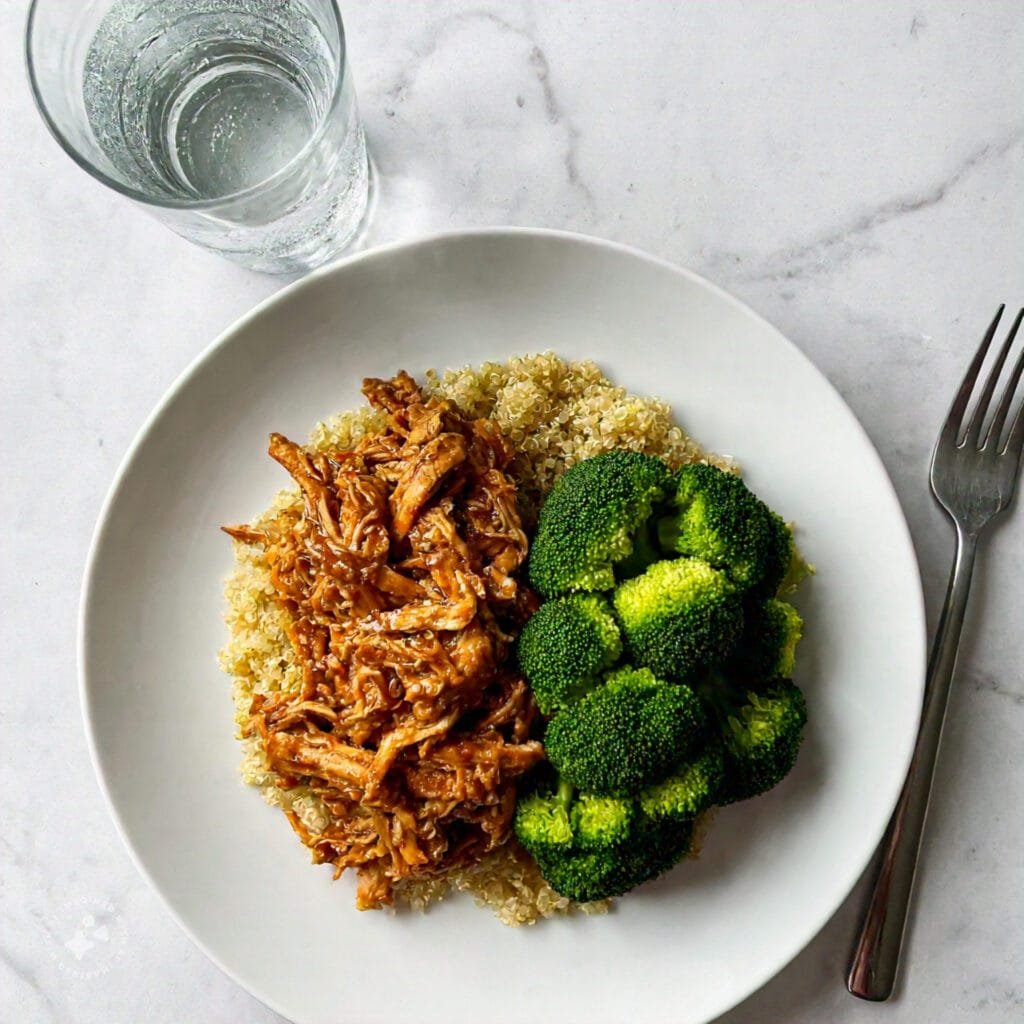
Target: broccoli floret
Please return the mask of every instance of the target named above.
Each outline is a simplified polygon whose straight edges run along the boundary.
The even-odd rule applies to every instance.
[[[601,673],[612,666],[622,654],[621,635],[606,597],[594,594],[574,594],[544,603],[528,621],[519,637],[518,650],[520,664],[542,712],[549,715],[581,698],[595,683]]]
[[[625,841],[631,834],[636,814],[635,802],[631,800],[580,793],[564,778],[549,782],[542,782],[533,790],[520,795],[516,808],[514,831],[524,847],[535,856],[554,851],[572,849],[585,850],[604,848]]]
[[[579,702],[559,712],[548,724],[544,740],[548,757],[561,776],[584,791],[604,795],[631,795],[665,775],[691,748],[706,722],[699,700],[689,687],[669,684],[655,678],[653,672],[625,667],[609,676],[606,683],[591,691]]]
[[[792,534],[786,523],[762,501],[754,495],[739,477],[706,464],[690,464],[677,471],[673,513],[658,522],[658,538],[665,550],[700,559],[727,572],[736,585],[746,589],[755,588],[766,594],[776,593],[790,566],[793,554]]]
[[[673,484],[672,475],[662,460],[632,451],[616,450],[576,463],[557,480],[541,510],[528,561],[529,582],[545,599],[576,591],[608,591],[615,586],[615,566],[628,560],[634,551],[634,538],[641,533],[656,504],[667,498]],[[630,562],[633,572],[643,567]],[[651,544],[649,558],[657,555]]]
[[[746,703],[727,718],[723,731],[725,747],[725,781],[719,802],[724,804],[757,796],[778,784],[793,768],[798,754],[807,717],[806,704],[802,693],[794,683],[788,680],[780,680],[763,694],[748,692]]]
[[[584,850],[575,848],[545,852],[535,856],[544,878],[562,896],[581,902],[604,899],[623,894],[634,887],[663,873],[676,864],[689,850],[693,832],[692,820],[655,822],[637,817],[627,839],[620,843],[602,848]]]
[[[658,821],[641,813],[635,800],[579,793],[564,779],[541,782],[535,789],[519,797],[514,823],[515,835],[536,861],[545,879],[561,895],[583,902],[615,897],[669,869],[688,852],[692,837],[693,819],[664,817]]]
[[[626,840],[631,832],[635,816],[635,805],[633,800],[613,797],[604,797],[591,794],[579,794],[571,807],[570,818],[574,846],[582,851],[609,847]]]
[[[639,801],[643,813],[652,820],[693,818],[716,803],[724,780],[723,752],[717,741],[708,746],[698,757],[680,765],[665,779],[649,787],[640,794]]]
[[[545,787],[541,787],[526,795],[520,795],[516,807],[514,822],[515,834],[525,848],[536,857],[543,852],[569,848],[572,844],[573,834],[570,818],[573,788],[566,783],[561,783],[556,790]]]
[[[690,681],[705,669],[728,656],[739,639],[743,625],[741,597],[724,573],[697,559],[677,558],[654,563],[640,576],[621,583],[614,593],[613,601],[628,647],[635,661],[650,668],[661,678]]]
[[[729,666],[748,686],[791,677],[794,668],[796,648],[802,634],[803,622],[798,612],[792,605],[777,599],[770,599],[763,602],[751,603],[746,609],[743,635]]]

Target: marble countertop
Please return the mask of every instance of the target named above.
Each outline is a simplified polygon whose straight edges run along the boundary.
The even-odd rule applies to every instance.
[[[928,453],[952,389],[997,303],[1024,303],[1024,20],[1018,0],[955,4],[948,2],[566,2],[394,3],[353,0],[344,4],[352,65],[381,190],[369,244],[462,225],[517,224],[567,228],[627,242],[705,274],[764,314],[810,356],[843,393],[877,445],[900,494],[916,541],[932,621],[941,600],[951,554],[952,532],[925,489]],[[93,523],[119,460],[147,413],[186,362],[221,329],[284,282],[246,272],[190,246],[79,171],[48,137],[28,97],[20,51],[24,3],[0,1],[0,218],[2,241],[0,377],[4,475],[0,633],[6,655],[0,713],[0,1022],[79,1024],[274,1022],[281,1020],[229,981],[181,933],[129,862],[94,782],[78,710],[74,636],[80,578]],[[1024,514],[1020,509],[985,543],[950,712],[921,872],[907,969],[898,1000],[880,1007],[848,997],[841,980],[863,893],[856,891],[817,938],[773,981],[721,1020],[726,1024],[1017,1021],[1024,1015],[1021,808],[1024,804],[1024,639]],[[74,957],[78,937],[100,909],[111,910],[128,954],[109,965],[94,951]]]

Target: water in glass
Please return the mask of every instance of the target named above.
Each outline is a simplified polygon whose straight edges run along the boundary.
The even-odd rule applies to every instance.
[[[330,39],[308,5],[284,0],[115,0],[97,27],[85,56],[82,97],[93,135],[118,176],[153,199],[200,203],[226,199],[229,228],[217,239],[194,218],[185,233],[210,246],[260,269],[299,269],[322,261],[324,246],[340,248],[358,227],[367,203],[367,158],[345,61],[343,40]]]

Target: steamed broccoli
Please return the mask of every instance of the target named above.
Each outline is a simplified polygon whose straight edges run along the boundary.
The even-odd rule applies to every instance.
[[[807,717],[802,692],[790,681],[803,624],[797,611],[781,598],[812,570],[797,554],[789,527],[738,478],[706,465],[688,465],[673,475],[660,460],[629,451],[614,451],[576,464],[560,478],[543,507],[527,563],[530,581],[546,601],[523,629],[517,642],[520,665],[548,722],[544,738],[548,760],[534,771],[516,806],[514,832],[556,892],[581,902],[616,896],[668,869],[690,850],[694,819],[710,807],[752,797],[774,786],[794,767]],[[625,653],[634,665],[613,669]]]
[[[665,550],[700,559],[725,571],[738,586],[745,589],[755,588],[767,594],[776,593],[790,566],[793,556],[792,535],[785,522],[751,491],[739,477],[706,464],[689,464],[677,471],[673,513],[658,522],[658,539]]]
[[[652,820],[693,818],[717,802],[722,787],[724,776],[723,753],[720,744],[716,741],[707,746],[698,756],[681,764],[668,777],[644,790],[639,797],[640,806],[644,814]]]
[[[666,679],[687,681],[730,654],[741,634],[743,621],[741,597],[724,574],[697,559],[678,558],[654,563],[641,576],[622,582],[614,593],[613,602],[625,635],[627,646],[636,661]]]
[[[580,462],[568,469],[556,482],[542,508],[529,554],[528,571],[530,582],[544,599],[575,591],[609,591],[615,586],[615,566],[629,562],[629,571],[640,571],[644,566],[633,559],[635,538],[643,538],[645,527],[655,507],[667,497],[672,487],[672,475],[662,460],[627,450],[614,450]],[[646,553],[639,561],[658,556],[652,542],[645,542]]]
[[[572,844],[573,834],[570,819],[570,811],[573,798],[573,787],[565,782],[559,784],[557,790],[543,786],[539,787],[528,793],[520,795],[517,802],[514,821],[514,829],[517,837],[525,848],[536,857],[543,852],[569,848]]]
[[[589,849],[573,847],[567,850],[543,851],[534,855],[545,879],[558,893],[576,901],[585,902],[618,896],[670,869],[689,851],[693,833],[693,820],[654,822],[639,816],[635,821],[627,839],[617,844]]]
[[[564,778],[551,782],[543,782],[526,795],[521,795],[516,808],[514,830],[522,845],[535,856],[569,849],[588,850],[609,847],[626,841],[632,833],[636,814],[636,803],[631,800],[580,793]]]
[[[626,841],[631,834],[636,814],[635,804],[633,800],[580,793],[571,807],[570,818],[574,845],[579,849],[586,850],[604,848]]]
[[[593,690],[579,702],[559,712],[548,724],[544,740],[548,758],[563,778],[587,792],[606,795],[631,795],[665,775],[690,749],[706,723],[699,700],[689,687],[661,682],[649,670],[626,667],[610,675],[606,683]]]
[[[545,879],[561,894],[580,901],[597,900],[620,894],[667,868],[685,852],[689,836],[683,828],[660,835],[640,817],[634,800],[577,793],[563,778],[555,784],[543,784],[518,801],[514,823],[515,835],[537,862]]]
[[[607,599],[595,594],[573,594],[544,603],[525,625],[517,642],[520,664],[542,712],[549,715],[581,698],[595,683],[599,675],[618,660],[622,652],[621,636]]]
[[[791,676],[794,668],[796,648],[802,634],[803,623],[798,611],[791,605],[776,598],[762,602],[752,603],[746,609],[743,634],[730,666],[749,686]]]
[[[763,694],[747,693],[747,702],[726,718],[723,731],[725,746],[725,780],[719,802],[723,804],[746,799],[760,794],[775,786],[788,774],[795,764],[807,718],[806,704],[802,692],[790,680],[780,680]]]

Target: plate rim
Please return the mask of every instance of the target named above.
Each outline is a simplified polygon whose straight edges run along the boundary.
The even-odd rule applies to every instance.
[[[278,289],[231,322],[187,362],[142,422],[120,460],[101,505],[91,535],[80,588],[76,632],[77,690],[90,763],[107,812],[133,865],[168,914],[190,941],[234,984],[287,1021],[294,1020],[274,998],[242,981],[180,917],[170,898],[155,881],[133,844],[111,794],[100,760],[90,692],[88,653],[91,601],[95,571],[107,531],[110,514],[142,446],[167,409],[214,354],[268,310],[353,265],[383,260],[395,253],[477,238],[524,237],[556,240],[619,253],[671,273],[700,286],[750,318],[791,351],[838,401],[845,416],[860,438],[898,512],[899,537],[909,556],[916,600],[909,612],[917,621],[917,671],[903,685],[915,682],[923,700],[928,639],[925,601],[917,551],[901,500],[878,450],[857,415],[833,383],[806,353],[768,320],[730,292],[696,272],[632,245],[576,231],[538,227],[497,225],[444,230],[401,239],[341,257]],[[706,1019],[708,1024],[743,1003],[781,972],[807,948],[835,916],[868,868],[884,835],[910,765],[917,733],[915,729],[906,736],[898,783],[885,802],[888,811],[864,861],[842,888],[842,897],[785,958],[753,973],[737,990],[737,996]]]

